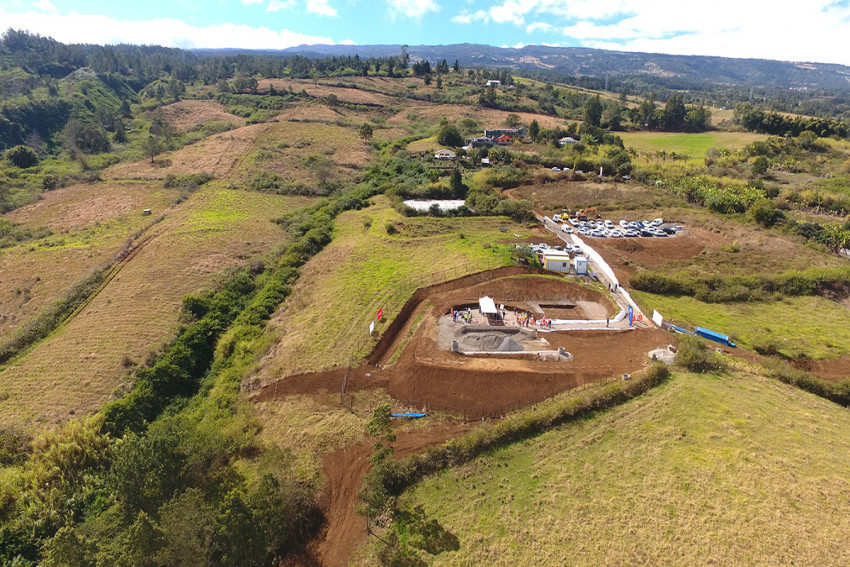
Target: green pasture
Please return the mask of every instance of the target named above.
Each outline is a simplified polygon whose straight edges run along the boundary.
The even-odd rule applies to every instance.
[[[482,270],[510,264],[511,245],[497,242],[524,230],[508,219],[500,217],[471,217],[463,218],[403,217],[389,205],[385,198],[377,197],[375,205],[359,211],[346,212],[337,219],[332,243],[307,263],[293,294],[285,304],[285,315],[279,330],[282,334],[280,351],[288,353],[275,372],[285,376],[299,372],[315,371],[348,364],[350,356],[357,362],[370,352],[386,326],[397,314],[416,289]],[[376,323],[376,331],[371,337],[367,329],[379,309],[383,309],[384,319]],[[395,230],[396,234],[387,234],[388,223]],[[500,232],[499,227],[507,227],[506,233]]]
[[[676,373],[667,383],[619,407],[492,452],[465,465],[428,478],[401,497],[404,508],[421,514],[426,532],[402,531],[400,539],[421,548],[423,540],[430,544],[430,551],[411,550],[424,564],[439,565],[547,565],[706,565],[829,564],[846,555],[842,541],[850,534],[847,518],[850,502],[845,496],[850,479],[850,442],[844,434],[850,425],[850,413],[837,405],[751,372],[739,364],[732,373],[719,376]]]
[[[805,356],[815,359],[833,358],[850,353],[850,327],[847,323],[848,310],[839,304],[821,297],[790,297],[775,301],[740,303],[704,303],[693,298],[666,296],[636,291],[631,291],[633,298],[650,313],[654,309],[659,311],[666,321],[692,328],[698,325],[729,336],[742,347],[751,349],[755,346],[773,344],[781,354],[789,356]]]
[[[766,139],[767,135],[745,132],[715,132],[693,133],[642,132],[624,132],[618,134],[623,140],[625,146],[640,152],[654,153],[659,152],[675,153],[681,155],[687,155],[692,158],[700,159],[704,158],[709,148],[739,150],[748,144],[754,141]]]

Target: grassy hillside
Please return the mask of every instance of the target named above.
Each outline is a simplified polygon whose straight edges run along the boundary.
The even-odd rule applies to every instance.
[[[264,362],[261,381],[265,383],[293,374],[320,370],[347,365],[350,358],[358,362],[371,350],[385,325],[394,318],[416,288],[510,263],[511,244],[499,244],[509,233],[529,231],[504,218],[404,218],[391,207],[384,198],[377,198],[374,206],[358,211],[346,212],[337,220],[333,242],[307,265],[292,294],[272,321],[275,334],[280,337],[271,354]],[[382,307],[385,320],[379,323],[373,336],[369,337],[368,326]],[[388,235],[387,225],[396,233]],[[500,232],[499,227],[507,227],[507,233]]]
[[[730,374],[717,376],[677,373],[668,383],[623,406],[498,451],[423,482],[403,497],[409,507],[419,506],[457,541],[457,551],[419,555],[432,565],[493,564],[600,565],[647,564],[687,565],[836,564],[848,559],[842,541],[850,534],[848,495],[849,444],[844,433],[850,425],[849,411],[739,366]]]
[[[724,148],[737,151],[743,149],[746,145],[755,141],[764,140],[767,136],[760,134],[745,132],[708,132],[696,134],[657,132],[624,132],[619,134],[626,146],[640,152],[654,153],[663,151],[669,153],[674,152],[679,155],[686,155],[692,158],[700,159],[704,158],[708,149],[713,148],[717,149]]]
[[[172,337],[179,323],[179,308],[183,295],[214,286],[220,273],[265,258],[271,249],[285,244],[288,236],[270,219],[282,213],[307,204],[309,199],[230,190],[214,183],[199,190],[146,234],[148,238],[129,261],[120,263],[110,272],[110,278],[70,321],[22,356],[0,370],[0,391],[2,395],[0,422],[7,424],[33,422],[43,424],[63,420],[77,412],[89,413],[126,387],[133,370]]]

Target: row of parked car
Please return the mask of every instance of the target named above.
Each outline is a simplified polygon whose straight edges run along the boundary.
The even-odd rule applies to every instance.
[[[657,218],[651,221],[632,221],[620,220],[617,226],[611,220],[599,221],[590,220],[580,221],[573,217],[569,217],[566,223],[562,225],[561,230],[567,233],[576,233],[580,235],[600,238],[607,237],[615,238],[630,237],[666,237],[674,234],[679,231],[684,230],[684,226],[664,226],[663,218]]]
[[[583,255],[583,251],[580,246],[566,243],[562,246],[558,245],[554,246],[550,246],[544,243],[530,245],[532,250],[534,253],[543,253],[549,250],[563,251],[577,256],[579,255]]]

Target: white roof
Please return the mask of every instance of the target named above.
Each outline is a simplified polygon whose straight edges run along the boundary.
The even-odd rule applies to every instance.
[[[494,300],[488,296],[483,297],[479,298],[479,307],[482,314],[497,314],[498,312],[496,308]]]
[[[561,259],[565,258],[569,261],[569,253],[565,251],[561,251],[552,249],[547,249],[542,252],[545,259]]]

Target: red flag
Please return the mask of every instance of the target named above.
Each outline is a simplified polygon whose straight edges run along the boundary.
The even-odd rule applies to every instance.
[[[377,319],[380,320],[382,319],[382,315],[383,313],[382,308],[378,311],[377,315]]]

